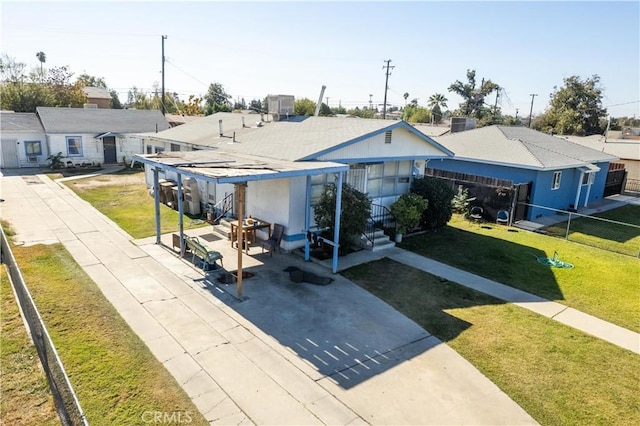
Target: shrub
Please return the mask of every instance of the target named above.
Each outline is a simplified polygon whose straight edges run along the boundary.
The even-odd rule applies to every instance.
[[[469,213],[471,201],[475,200],[475,196],[474,198],[469,197],[468,189],[460,185],[458,188],[458,193],[453,197],[452,202],[452,208],[455,213],[467,215]]]
[[[424,212],[428,207],[429,201],[414,193],[409,193],[401,196],[390,207],[391,212],[398,222],[398,233],[405,234],[408,229],[416,228],[420,223],[420,221]]]
[[[451,203],[454,196],[454,192],[445,181],[434,177],[427,176],[415,178],[412,184],[411,192],[415,193],[428,200],[428,208],[423,213],[420,225],[423,229],[436,230],[445,226],[452,216],[452,207]]]
[[[60,169],[64,167],[64,163],[62,160],[64,157],[62,153],[63,152],[58,152],[57,154],[48,156],[47,159],[50,163],[49,165],[50,169],[55,170]]]
[[[342,189],[341,213],[339,237],[340,241],[339,254],[344,255],[348,253],[350,241],[364,232],[368,221],[371,215],[371,202],[367,196],[344,182]],[[335,227],[336,185],[331,184],[326,186],[324,191],[314,210],[314,215],[315,221],[318,227],[328,229],[333,238]]]

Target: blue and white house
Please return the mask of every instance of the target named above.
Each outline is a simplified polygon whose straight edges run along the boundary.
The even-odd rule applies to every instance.
[[[215,204],[236,191],[235,182],[246,181],[243,211],[247,214],[286,226],[282,248],[290,250],[305,246],[306,233],[313,224],[311,210],[314,203],[321,195],[326,184],[344,182],[367,194],[374,204],[388,206],[401,195],[408,192],[414,175],[423,173],[426,161],[449,158],[453,155],[451,151],[405,122],[354,118],[320,117],[301,117],[280,121],[269,121],[256,114],[219,113],[155,134],[142,135],[148,156],[143,156],[147,169],[147,184],[153,188],[153,170],[157,170],[162,178],[176,180],[177,174],[186,174],[197,179],[201,202]],[[262,162],[265,176],[248,176],[248,168],[254,170]],[[236,167],[240,162],[239,157],[258,162],[241,169]],[[215,151],[219,163],[216,167],[207,156],[214,155],[204,151]],[[197,165],[199,157],[204,164]],[[224,163],[225,154],[229,161]]]
[[[0,168],[8,168],[39,167],[47,164],[48,153],[44,128],[35,113],[18,113],[3,111],[0,114],[0,127],[1,131],[0,150]]]
[[[448,173],[452,176],[459,173],[503,180],[515,185],[529,185],[530,191],[526,199],[528,204],[563,210],[586,207],[592,202],[602,198],[610,162],[617,160],[615,156],[557,137],[527,128],[494,125],[435,138],[440,144],[455,153],[455,157],[430,162],[428,167],[435,170]],[[534,220],[542,216],[557,214],[555,211],[531,206],[525,214],[524,220]]]

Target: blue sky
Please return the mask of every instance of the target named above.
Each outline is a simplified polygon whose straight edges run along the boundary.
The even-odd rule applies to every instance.
[[[462,100],[446,89],[456,80],[466,80],[466,69],[476,69],[478,81],[486,77],[503,87],[507,94],[498,101],[505,114],[525,116],[529,113],[532,92],[538,94],[534,103],[534,114],[545,110],[554,86],[563,86],[563,78],[575,75],[585,78],[598,74],[605,92],[603,102],[612,116],[640,116],[640,2],[426,2],[179,2],[12,2],[3,0],[0,5],[1,23],[0,51],[37,68],[36,51],[46,52],[46,66],[68,65],[78,75],[84,72],[101,77],[125,99],[130,87],[150,88],[161,81],[161,35],[167,35],[165,77],[166,90],[178,92],[181,97],[205,93],[210,82],[220,82],[233,97],[248,100],[278,93],[317,100],[322,85],[326,85],[325,98],[329,96],[329,106],[366,106],[372,93],[375,105],[383,102],[385,77],[383,60],[390,59],[394,68],[389,79],[388,102],[401,107],[405,91],[424,105],[433,93],[444,93],[452,110]]]

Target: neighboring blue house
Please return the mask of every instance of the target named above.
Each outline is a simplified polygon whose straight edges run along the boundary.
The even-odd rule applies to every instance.
[[[602,198],[610,162],[617,160],[614,156],[553,136],[527,128],[494,125],[487,127],[436,137],[437,142],[454,153],[454,157],[430,161],[427,166],[432,174],[459,181],[464,180],[486,183],[490,179],[500,182],[496,186],[519,187],[518,201],[559,210],[577,209],[588,206],[590,202]],[[555,215],[555,211],[532,206],[516,209],[513,202],[512,216],[516,219],[534,220],[542,216]]]

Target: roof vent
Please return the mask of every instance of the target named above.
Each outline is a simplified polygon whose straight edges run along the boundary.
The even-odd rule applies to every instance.
[[[220,119],[219,122],[219,134],[221,138],[223,135],[223,130],[222,119]]]

